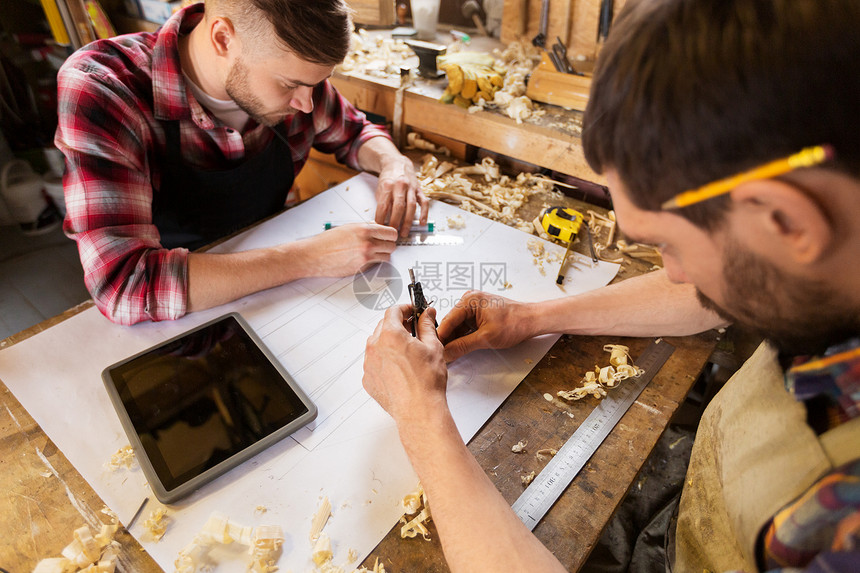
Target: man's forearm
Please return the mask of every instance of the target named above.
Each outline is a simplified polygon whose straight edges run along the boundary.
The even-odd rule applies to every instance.
[[[224,254],[192,253],[188,254],[188,287],[187,308],[188,312],[203,310],[227,303],[247,295],[312,275],[310,262],[303,246],[291,243],[276,247]]]
[[[525,527],[486,475],[464,444],[447,408],[429,405],[427,416],[417,416],[425,421],[401,421],[400,436],[425,491],[448,564],[452,572],[472,573],[506,571],[522,571],[561,572],[565,570],[547,549]]]
[[[533,324],[534,334],[561,333],[584,335],[653,336],[680,336],[694,334],[716,327],[725,326],[726,322],[714,313],[702,307],[697,298],[693,285],[671,283],[664,271],[660,270],[580,295],[536,303],[529,306],[528,319]]]
[[[395,161],[409,161],[397,149],[391,140],[386,137],[379,136],[370,138],[359,148],[358,155],[358,161],[362,170],[372,173],[377,174],[381,172],[388,162]]]

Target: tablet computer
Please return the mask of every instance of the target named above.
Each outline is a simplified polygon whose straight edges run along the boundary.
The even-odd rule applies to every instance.
[[[236,312],[211,321],[103,370],[104,383],[155,496],[163,503],[171,503],[183,497],[313,420],[318,411],[309,398]]]

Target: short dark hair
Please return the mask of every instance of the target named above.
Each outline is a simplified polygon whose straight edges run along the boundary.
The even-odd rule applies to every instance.
[[[238,29],[253,41],[268,38],[262,34],[267,30],[260,18],[261,14],[272,27],[283,46],[304,60],[323,65],[336,65],[342,62],[349,51],[352,33],[351,9],[344,0],[210,0],[212,10],[218,14],[223,14],[230,18]],[[252,43],[255,49],[261,49],[265,46]]]
[[[860,174],[860,0],[631,0],[619,15],[597,64],[584,120],[583,141],[586,159],[596,172],[615,169],[637,207],[654,211],[675,194],[791,154],[809,145],[832,144],[837,155],[835,167],[857,178]],[[722,220],[729,203],[725,196],[682,209],[678,211],[699,226],[713,230]]]

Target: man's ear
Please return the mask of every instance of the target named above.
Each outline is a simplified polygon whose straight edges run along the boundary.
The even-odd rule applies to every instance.
[[[805,191],[789,183],[774,179],[752,181],[741,184],[732,191],[733,213],[741,232],[759,243],[755,250],[803,264],[814,263],[821,259],[832,245],[835,237],[831,221],[827,213],[817,201]]]
[[[231,21],[227,18],[219,16],[212,23],[210,30],[210,38],[216,55],[222,57],[227,57],[232,50],[238,55],[238,39],[234,28]]]

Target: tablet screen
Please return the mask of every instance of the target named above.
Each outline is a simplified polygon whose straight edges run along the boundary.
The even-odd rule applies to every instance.
[[[288,375],[277,367],[258,343],[240,323],[237,315],[228,315],[138,355],[105,371],[105,381],[112,383],[134,433],[161,485],[168,491],[175,489],[285,428],[291,431],[314,418],[315,410]]]

